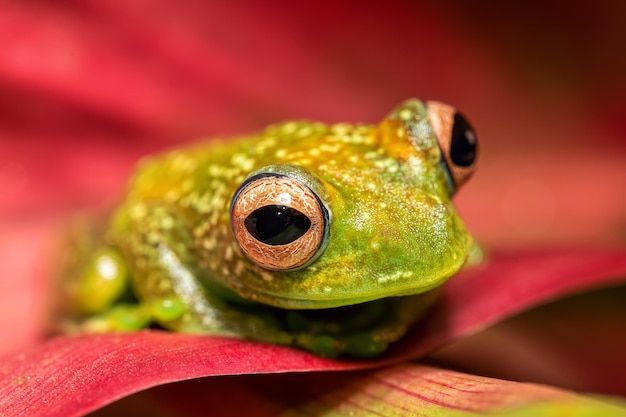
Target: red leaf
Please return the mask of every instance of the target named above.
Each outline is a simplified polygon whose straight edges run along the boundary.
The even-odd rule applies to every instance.
[[[626,362],[622,359],[626,350],[626,302],[626,286],[622,285],[576,295],[536,308],[506,320],[476,334],[459,340],[429,355],[429,359],[433,359],[447,367],[502,379],[540,383],[582,392],[595,392],[626,397]]]
[[[521,255],[499,254],[483,267],[467,271],[454,278],[444,287],[443,298],[433,313],[387,356],[377,361],[367,362],[332,361],[318,358],[298,350],[250,342],[210,337],[175,334],[154,331],[129,334],[56,338],[15,357],[7,357],[0,364],[0,372],[3,376],[0,388],[0,408],[4,415],[37,415],[45,411],[46,415],[78,415],[145,388],[168,382],[204,376],[249,373],[271,373],[291,371],[318,371],[367,368],[418,357],[446,342],[465,336],[516,312],[572,292],[623,281],[626,277],[626,251],[611,250],[579,251],[572,250]]]
[[[135,395],[101,410],[93,417],[150,415],[167,416],[270,416],[283,415],[296,416],[329,415],[340,417],[369,416],[375,415],[394,416],[414,415],[439,417],[493,413],[503,417],[515,412],[517,416],[554,415],[561,416],[622,415],[626,410],[553,388],[529,384],[524,384],[471,375],[414,364],[405,364],[373,372],[298,374],[208,378],[163,386]]]
[[[573,293],[626,281],[626,250],[574,250],[559,250],[494,254],[492,259],[484,265],[461,273],[454,277],[444,286],[443,297],[437,305],[433,315],[413,332],[410,338],[414,343],[407,342],[402,345],[403,355],[411,357],[456,338],[476,332],[496,322],[527,309]]]
[[[268,372],[308,368],[320,368],[325,369],[346,367],[301,352],[275,346],[222,338],[175,334],[155,331],[130,334],[104,335],[56,338],[25,353],[7,359],[0,364],[0,373],[3,377],[0,389],[0,409],[3,415],[25,416],[30,415],[63,416],[80,415],[129,394],[158,384],[210,375]]]

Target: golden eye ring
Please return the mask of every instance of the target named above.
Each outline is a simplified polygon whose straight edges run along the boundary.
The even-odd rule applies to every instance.
[[[478,142],[476,133],[464,116],[453,107],[439,102],[429,101],[427,105],[428,116],[432,126],[440,148],[442,152],[443,161],[452,182],[455,190],[462,186],[470,177],[476,169],[478,153]]]
[[[275,173],[264,173],[254,175],[243,182],[234,195],[231,205],[230,215],[233,234],[241,250],[251,261],[264,268],[272,270],[290,270],[300,268],[307,265],[318,257],[325,245],[328,233],[328,211],[316,194],[309,187],[298,180],[289,176]]]

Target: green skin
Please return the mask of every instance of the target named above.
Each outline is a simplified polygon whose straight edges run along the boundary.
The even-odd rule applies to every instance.
[[[382,354],[390,343],[402,337],[434,300],[437,288],[462,267],[472,247],[472,240],[453,206],[438,144],[421,101],[408,100],[395,109],[378,126],[289,122],[270,126],[260,134],[222,142],[212,141],[146,159],[139,165],[124,202],[116,209],[101,246],[78,277],[75,300],[83,329],[99,331],[140,329],[154,323],[176,331],[225,335],[299,347],[320,355],[368,357]],[[230,227],[229,208],[236,189],[249,175],[269,170],[290,174],[311,188],[330,212],[328,243],[319,258],[303,268],[286,271],[267,270],[250,261],[241,251]],[[134,296],[127,304],[129,286]]]

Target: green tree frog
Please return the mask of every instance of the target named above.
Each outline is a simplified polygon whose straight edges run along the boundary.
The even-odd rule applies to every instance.
[[[449,105],[409,99],[390,112],[378,125],[338,123],[333,125],[292,121],[270,126],[260,133],[226,141],[212,140],[141,160],[124,199],[113,213],[101,240],[69,285],[77,328],[92,331],[135,330],[155,325],[177,331],[229,336],[298,347],[323,356],[371,357],[382,353],[421,317],[436,297],[436,289],[463,266],[473,246],[472,240],[450,199],[474,171],[477,153],[476,135],[464,117]]]

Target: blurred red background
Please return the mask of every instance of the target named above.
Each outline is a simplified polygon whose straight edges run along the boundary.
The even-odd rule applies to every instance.
[[[46,286],[43,271],[52,260],[45,257],[58,223],[79,209],[105,209],[119,197],[134,161],[146,153],[203,137],[248,132],[275,121],[293,118],[376,123],[396,104],[407,97],[443,100],[460,108],[472,121],[481,141],[481,166],[474,179],[458,194],[458,206],[472,231],[486,247],[509,248],[566,245],[623,245],[626,240],[626,56],[625,3],[617,1],[500,2],[496,1],[460,2],[391,1],[380,3],[351,1],[298,4],[293,2],[149,1],[126,2],[74,0],[50,2],[33,0],[0,2],[0,292],[13,295],[0,311],[0,328],[12,330],[0,344],[15,347],[36,336]]]

